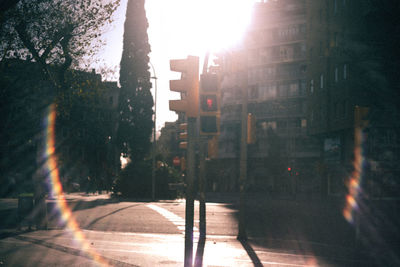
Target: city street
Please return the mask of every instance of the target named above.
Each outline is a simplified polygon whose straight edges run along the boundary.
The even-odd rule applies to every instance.
[[[0,266],[173,266],[196,267],[275,266],[292,267],[303,266],[400,267],[400,77],[399,22],[400,5],[398,0],[324,0],[255,0],[221,1],[91,0],[71,1],[51,0],[0,0],[0,211]]]
[[[72,229],[62,221],[54,204],[56,200],[48,200],[49,218],[49,230],[27,231],[24,225],[20,231],[13,229],[2,229],[0,244],[0,265],[9,266],[97,266],[102,264],[117,266],[183,266],[185,221],[184,216],[185,200],[150,202],[132,202],[109,199],[107,195],[96,195],[87,197],[76,194],[66,196],[69,206],[73,211],[73,217],[79,227]],[[273,239],[252,233],[247,243],[236,240],[237,230],[237,211],[235,203],[207,203],[207,237],[205,242],[199,242],[198,227],[198,201],[195,206],[194,248],[193,255],[203,260],[203,266],[366,266],[366,262],[358,260],[354,261],[351,252],[337,246],[329,246],[303,240]],[[260,228],[255,220],[248,220],[249,229]],[[5,200],[1,203],[11,206],[12,200]],[[2,212],[7,211],[2,204]]]

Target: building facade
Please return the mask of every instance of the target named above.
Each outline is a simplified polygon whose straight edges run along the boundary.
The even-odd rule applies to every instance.
[[[348,190],[347,186],[356,168],[361,168],[365,188],[370,196],[386,194],[392,196],[399,187],[398,183],[390,180],[399,174],[399,169],[395,163],[399,156],[399,144],[394,124],[396,117],[396,112],[385,99],[396,88],[388,88],[388,84],[384,82],[387,78],[381,68],[382,62],[374,49],[379,46],[380,40],[373,39],[373,29],[368,29],[366,22],[369,15],[374,11],[367,1],[347,1],[331,0],[323,1],[307,0],[307,21],[308,27],[307,44],[308,52],[307,61],[308,69],[306,77],[308,88],[308,134],[318,139],[321,153],[321,162],[320,175],[323,185],[324,195],[344,195]],[[363,139],[362,148],[363,166],[357,166],[357,138],[361,134]],[[355,133],[360,124],[357,112],[361,108],[366,112],[364,120],[369,121],[368,125],[363,125],[361,133]]]
[[[249,145],[248,154],[248,185],[256,190],[294,194],[298,192],[310,191],[315,184],[313,172],[317,167],[315,163],[319,156],[318,143],[312,138],[307,135],[307,93],[306,89],[307,55],[306,39],[307,35],[307,17],[305,1],[269,1],[255,4],[252,22],[244,38],[243,45],[239,50],[244,54],[245,61],[238,64],[247,66],[244,74],[237,69],[233,53],[224,54],[221,61],[223,76],[221,92],[221,134],[219,138],[219,149],[218,160],[220,165],[219,174],[214,174],[222,181],[217,181],[220,185],[222,191],[237,190],[237,176],[239,164],[232,164],[238,162],[239,154],[241,115],[241,104],[243,100],[243,87],[247,87],[248,112],[256,116],[256,132],[257,140],[255,144]]]

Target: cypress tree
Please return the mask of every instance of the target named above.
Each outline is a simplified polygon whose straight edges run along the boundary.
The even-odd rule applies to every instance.
[[[127,5],[126,18],[124,27],[123,48],[122,56],[120,66],[120,82],[121,88],[119,100],[120,121],[119,128],[118,139],[122,153],[134,162],[143,160],[149,151],[150,147],[150,139],[153,125],[152,118],[153,97],[150,91],[151,87],[149,67],[149,59],[150,47],[147,33],[148,23],[144,7],[144,0],[129,0]]]

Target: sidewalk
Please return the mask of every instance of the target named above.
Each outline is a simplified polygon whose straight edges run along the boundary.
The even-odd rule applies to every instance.
[[[13,232],[18,226],[18,198],[0,198],[0,237],[1,237],[10,232]],[[108,194],[99,195],[95,194],[75,193],[64,194],[65,201],[69,203],[70,208],[73,209],[80,206],[85,205],[95,204],[99,202],[103,202],[114,201],[114,200],[110,198]],[[54,212],[54,207],[56,204],[56,198],[49,198],[46,200],[47,206],[48,216],[52,217],[52,212]],[[26,225],[25,220],[22,226]]]
[[[184,254],[184,236],[180,234],[156,234],[134,233],[104,232],[83,230],[81,234],[72,233],[65,230],[52,230],[50,231],[38,231],[26,233],[0,240],[0,265],[11,266],[35,266],[97,266],[101,265],[112,266],[183,266]],[[242,243],[231,236],[208,236],[205,242],[202,260],[204,266],[234,267],[239,266],[367,266],[365,262],[360,265],[356,262],[343,261],[339,259],[331,259],[327,260],[313,255],[304,255],[292,253],[287,251],[266,249],[260,246],[255,245],[253,241]],[[202,246],[195,238],[193,253],[194,258]],[[7,250],[11,243],[12,249]]]

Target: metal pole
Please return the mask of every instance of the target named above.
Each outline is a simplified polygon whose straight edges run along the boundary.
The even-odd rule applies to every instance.
[[[239,218],[238,233],[237,240],[247,240],[246,226],[245,221],[245,194],[247,174],[247,125],[248,109],[247,104],[248,100],[247,77],[247,58],[240,54],[239,62],[242,64],[239,70],[239,78],[241,83],[242,89],[242,102],[241,125],[241,133],[240,156],[240,171],[239,184],[240,188],[239,209]]]
[[[184,266],[187,267],[191,267],[193,263],[193,235],[194,213],[194,195],[193,197],[195,174],[195,150],[196,128],[196,118],[189,117],[188,120],[187,130],[188,134],[187,157],[187,177],[186,184],[187,182],[186,191],[185,219],[185,243]]]
[[[199,226],[200,238],[205,238],[206,236],[206,211],[205,190],[205,160],[206,150],[205,146],[207,143],[207,139],[203,140],[205,139],[200,138],[199,145],[199,154],[200,158],[199,167]]]
[[[154,79],[155,86],[154,99],[154,112],[153,131],[153,142],[152,165],[152,199],[154,202],[155,198],[155,184],[156,164],[156,159],[155,161],[156,153],[156,125],[157,105],[157,78],[154,67],[153,66],[151,62],[149,60],[150,65],[152,68],[154,76],[150,78]]]
[[[199,224],[200,238],[205,238],[206,236],[206,212],[205,189],[205,146],[207,143],[208,138],[204,139],[199,136],[198,140],[199,148],[199,204]],[[203,74],[207,73],[209,55],[208,51],[205,56],[204,62],[203,65]]]

